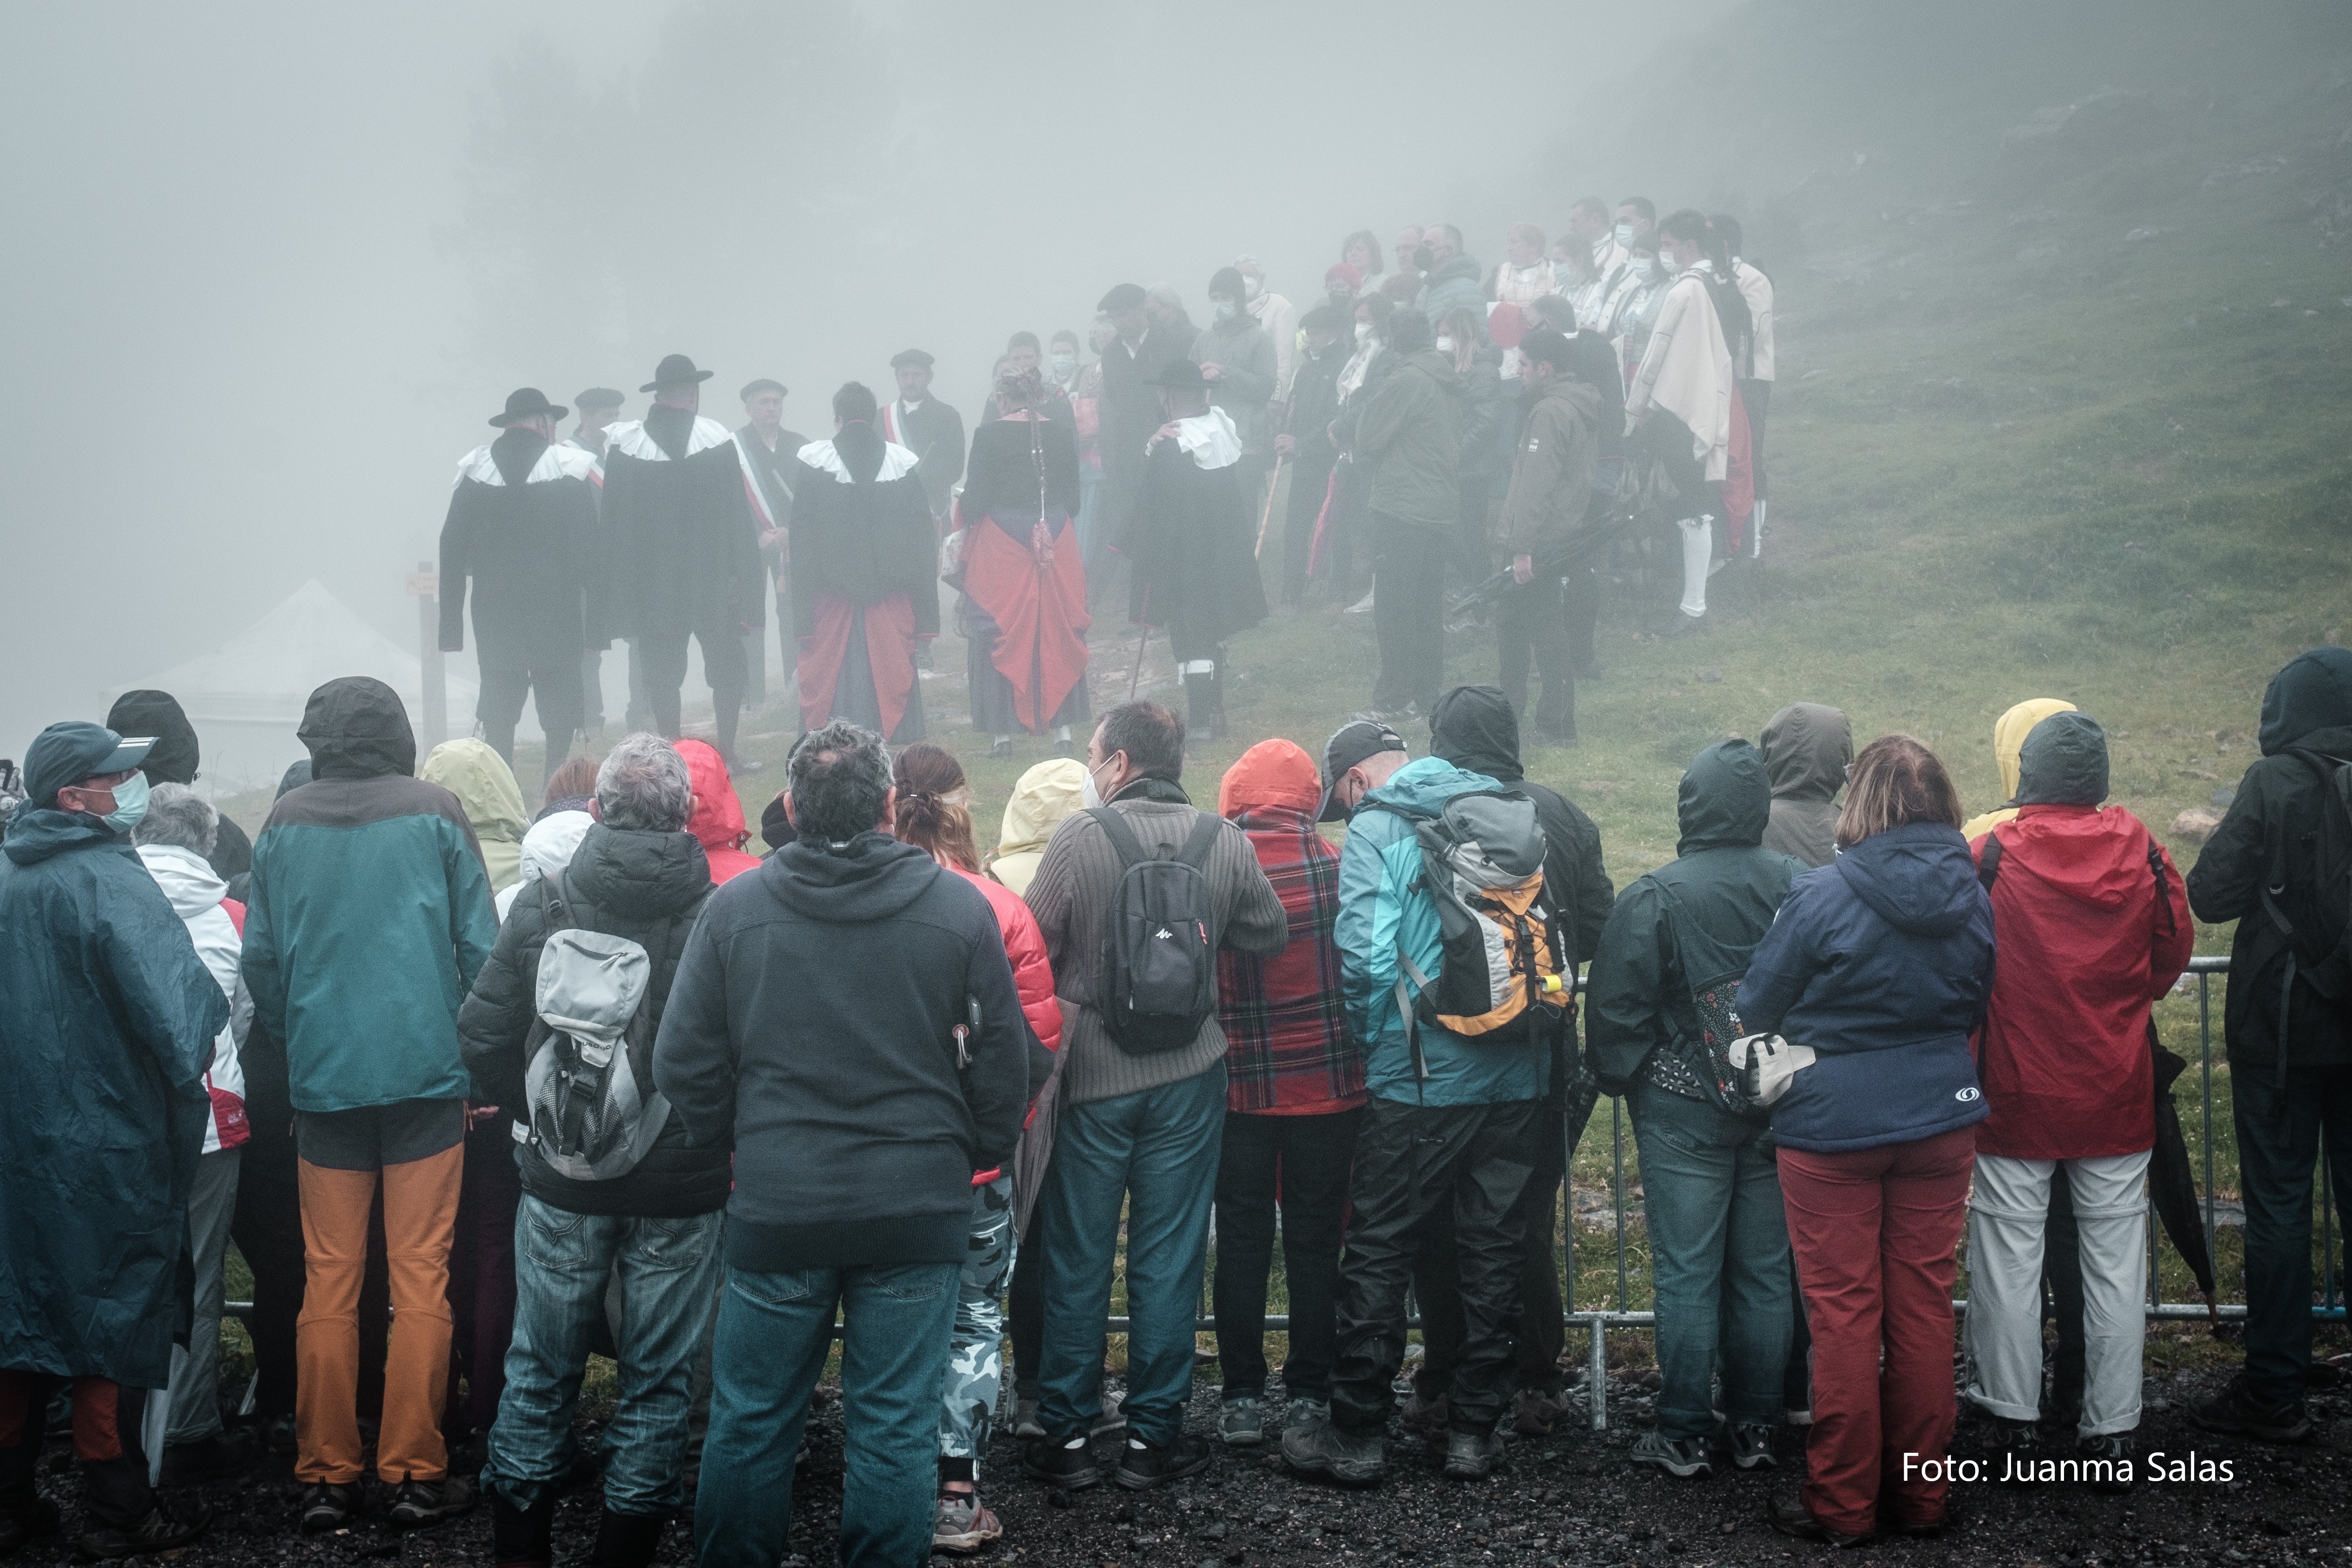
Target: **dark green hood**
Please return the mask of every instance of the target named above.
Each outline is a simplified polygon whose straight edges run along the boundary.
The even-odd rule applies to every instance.
[[[1685,856],[1705,848],[1760,847],[1770,816],[1771,792],[1762,754],[1745,739],[1728,739],[1704,749],[1692,759],[1680,781],[1677,806],[1681,836],[1676,854]]]
[[[1771,716],[1760,736],[1773,798],[1826,803],[1833,799],[1844,782],[1845,771],[1854,756],[1850,721],[1841,710],[1822,704],[1801,702],[1789,705]]]
[[[311,693],[298,735],[311,753],[313,779],[363,779],[388,775],[411,776],[415,769],[415,740],[399,695],[385,683],[364,676],[331,679]]]
[[[2335,647],[2322,647],[2306,651],[2287,663],[2272,679],[2263,698],[2258,738],[2262,754],[2272,755],[2288,750],[2314,731],[2352,725],[2352,650]]]
[[[1504,783],[1516,783],[1525,775],[1520,757],[1518,721],[1508,700],[1497,686],[1471,685],[1454,688],[1440,698],[1431,715],[1431,748],[1433,754],[1469,773],[1479,773]]]
[[[2044,718],[2029,732],[2021,748],[2017,804],[2095,806],[2109,794],[2109,755],[2104,731],[2091,717],[2078,711],[2064,711]]]

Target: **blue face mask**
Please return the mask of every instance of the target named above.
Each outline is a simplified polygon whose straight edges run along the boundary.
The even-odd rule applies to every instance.
[[[129,779],[113,786],[112,792],[116,809],[102,819],[119,833],[127,836],[144,818],[149,802],[150,787],[143,772],[134,772]]]

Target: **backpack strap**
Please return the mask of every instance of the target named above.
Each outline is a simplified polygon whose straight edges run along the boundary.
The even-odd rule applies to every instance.
[[[1210,812],[1198,812],[1195,825],[1176,857],[1178,862],[1189,867],[1205,878],[1208,858],[1223,827],[1223,819]]]
[[[2177,934],[2178,925],[2171,900],[2169,881],[2163,849],[2150,835],[2147,858],[2155,885],[2157,903],[2168,935]]]
[[[1988,830],[1977,869],[1977,879],[1989,896],[1997,879],[2002,853],[2002,845],[1996,826]]]
[[[1150,858],[1131,827],[1113,806],[1106,805],[1101,806],[1087,808],[1087,814],[1097,822],[1118,855],[1124,870]]]

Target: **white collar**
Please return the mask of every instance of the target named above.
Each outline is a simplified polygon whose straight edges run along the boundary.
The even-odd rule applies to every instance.
[[[1225,410],[1213,405],[1205,414],[1177,420],[1175,439],[1179,448],[1192,455],[1197,467],[1210,471],[1232,466],[1241,455],[1241,445],[1234,424]]]
[[[839,484],[856,483],[839,455],[833,440],[827,438],[811,442],[796,453],[798,462],[832,475]],[[874,479],[877,483],[899,479],[919,468],[920,459],[915,453],[901,445],[886,441],[883,460]]]
[[[526,477],[526,484],[549,482],[561,479],[590,479],[598,460],[588,449],[564,442],[550,442]],[[507,483],[496,463],[489,445],[483,445],[467,453],[459,462],[454,486],[469,479],[484,485],[502,487]]]
[[[646,431],[642,420],[616,423],[608,428],[607,452],[648,462],[668,461],[668,455]],[[732,443],[732,431],[718,421],[698,416],[695,418],[685,455],[689,457],[720,445]]]

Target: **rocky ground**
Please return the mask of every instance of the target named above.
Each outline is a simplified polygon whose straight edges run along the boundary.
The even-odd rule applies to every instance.
[[[1609,1430],[1595,1435],[1576,1416],[1552,1437],[1514,1441],[1508,1472],[1485,1483],[1450,1483],[1418,1440],[1391,1443],[1391,1480],[1374,1493],[1344,1492],[1287,1476],[1267,1452],[1226,1451],[1204,1475],[1151,1493],[1129,1494],[1109,1485],[1069,1498],[1019,1478],[1013,1444],[1000,1439],[983,1486],[1007,1529],[1004,1542],[980,1561],[1085,1568],[1242,1568],[1323,1558],[1361,1563],[1688,1568],[1811,1557],[1825,1550],[1777,1536],[1759,1517],[1768,1499],[1792,1491],[1801,1461],[1801,1433],[1785,1433],[1779,1469],[1683,1482],[1628,1466],[1625,1450],[1648,1420],[1643,1378],[1609,1384]],[[2284,1448],[2206,1437],[2186,1421],[2186,1403],[2220,1385],[2223,1374],[2208,1370],[2149,1384],[2142,1456],[2227,1468],[2229,1478],[2146,1482],[2127,1497],[2099,1496],[2074,1484],[2017,1489],[1967,1483],[1957,1489],[1958,1528],[1940,1542],[1885,1542],[1874,1549],[1911,1562],[2067,1568],[2125,1568],[2140,1563],[2297,1564],[2352,1562],[2352,1458],[2345,1451],[2352,1389],[2314,1391],[2320,1434],[2310,1446]],[[196,1565],[331,1564],[371,1559],[429,1565],[489,1562],[488,1518],[482,1509],[445,1528],[403,1536],[365,1520],[345,1535],[305,1539],[296,1531],[296,1487],[282,1458],[263,1473],[204,1493],[217,1518],[205,1538],[175,1557]],[[793,1500],[793,1566],[832,1564],[840,1497],[840,1406],[826,1404]],[[559,1561],[583,1561],[593,1530],[597,1495],[588,1487],[565,1500],[559,1527]],[[45,1464],[43,1484],[74,1517],[79,1487],[60,1443]],[[70,1559],[70,1535],[26,1548],[18,1561],[46,1566]],[[661,1549],[664,1564],[690,1560],[689,1536],[680,1523]],[[1195,1402],[1195,1429],[1213,1424],[1214,1387],[1204,1377]],[[1981,1431],[1965,1421],[1954,1447],[1963,1458],[1980,1452]]]

